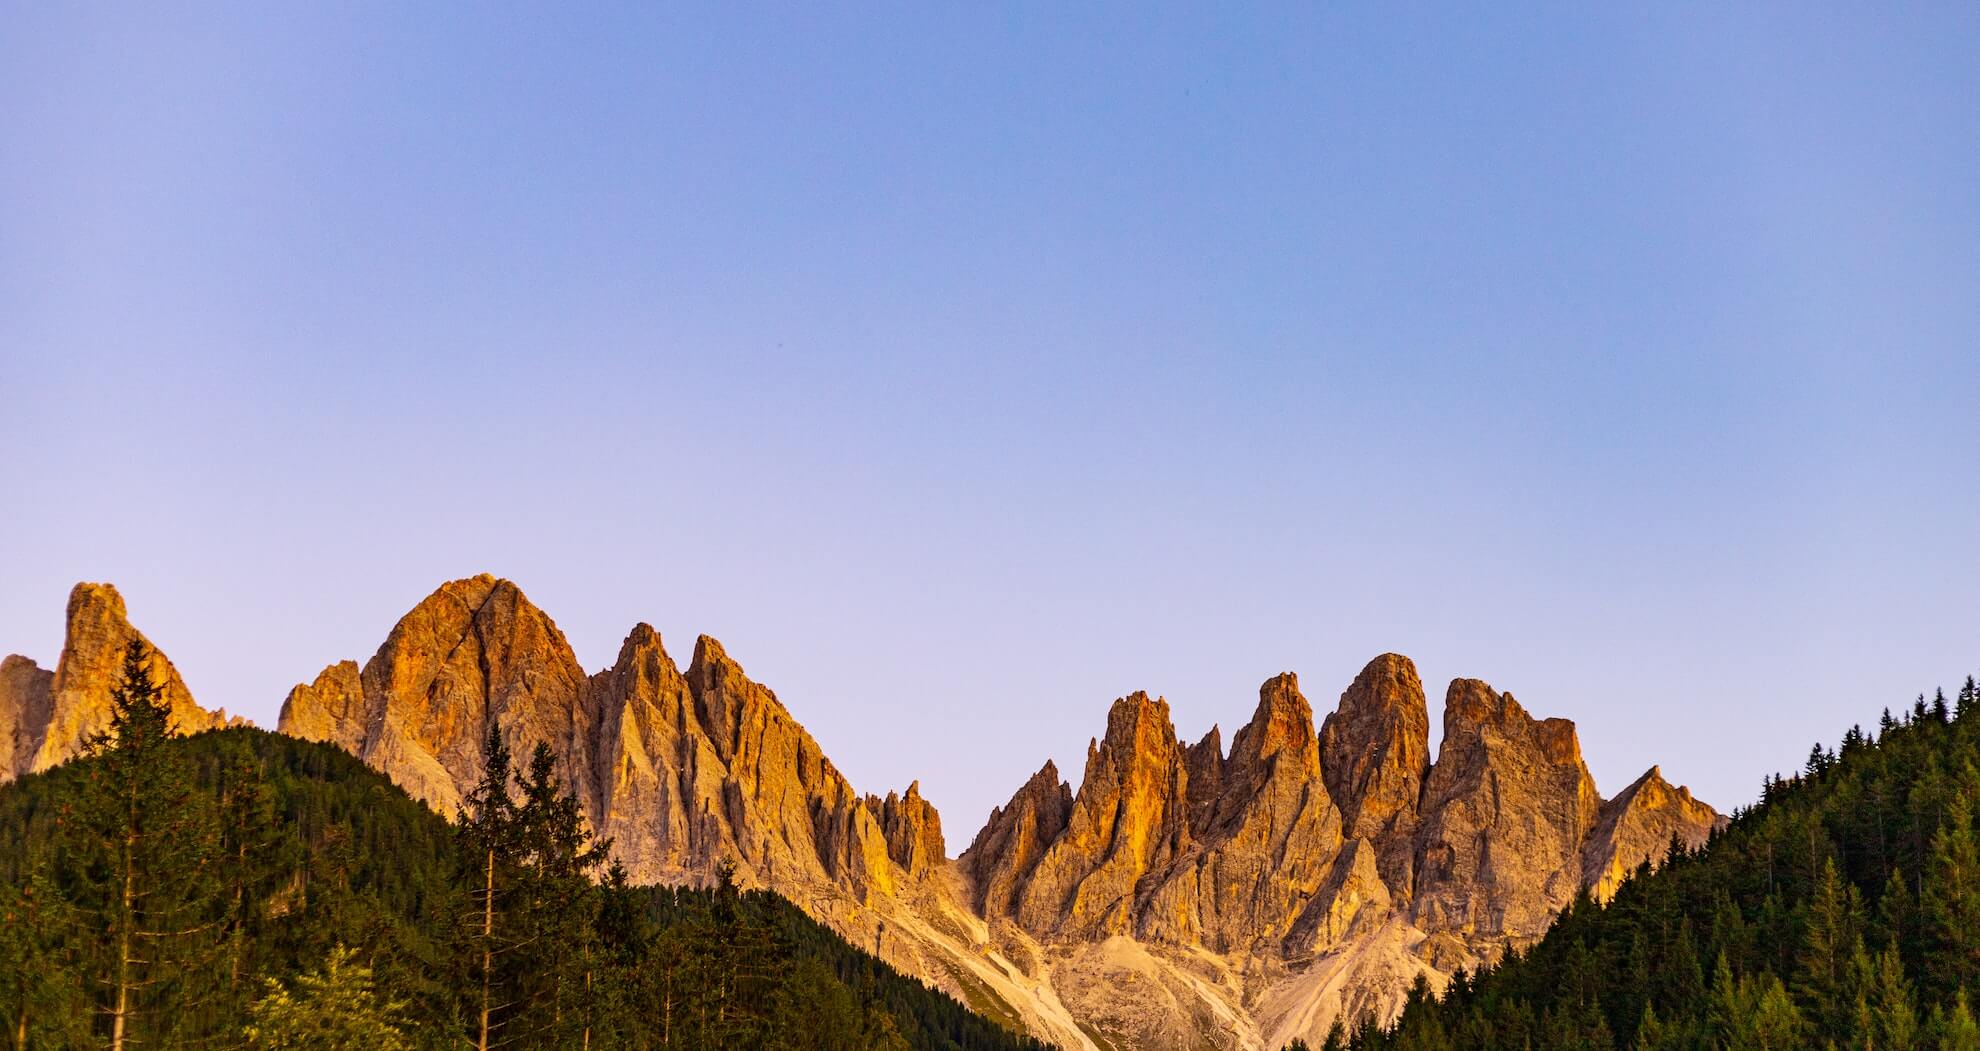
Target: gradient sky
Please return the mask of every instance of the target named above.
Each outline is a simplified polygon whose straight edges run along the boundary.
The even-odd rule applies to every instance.
[[[1111,699],[1138,688],[1169,696],[1183,737],[1243,724],[1264,678],[1292,669],[1321,714],[1371,655],[1395,649],[1419,661],[1437,723],[1450,677],[1483,677],[1541,714],[1574,718],[1599,786],[1611,795],[1653,762],[1723,808],[1876,712],[1980,666],[1980,5],[1566,5],[1521,13],[1376,4],[1338,12],[889,6],[853,20],[812,9],[271,5],[191,9],[12,3],[0,36],[0,648],[54,663],[70,584],[110,579],[202,699],[271,725],[286,689],[336,659],[369,657],[400,614],[443,580],[487,570],[514,579],[561,624],[588,669],[608,665],[633,622],[653,622],[682,662],[706,631],[776,691],[861,791],[924,782],[955,850],[1048,755],[1074,780]]]

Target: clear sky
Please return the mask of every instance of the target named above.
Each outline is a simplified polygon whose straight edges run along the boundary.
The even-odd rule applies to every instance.
[[[15,3],[0,37],[0,647],[53,664],[69,585],[110,579],[202,699],[271,725],[285,691],[335,659],[369,657],[397,617],[441,581],[486,570],[514,579],[559,621],[588,669],[608,665],[633,622],[652,621],[682,662],[705,631],[775,689],[861,791],[922,784],[944,813],[952,852],[1049,755],[1075,780],[1111,699],[1138,688],[1169,696],[1184,737],[1244,722],[1266,677],[1293,669],[1322,714],[1369,656],[1391,649],[1416,657],[1438,713],[1450,677],[1480,677],[1578,725],[1598,785],[1611,795],[1653,762],[1722,807],[1752,800],[1764,773],[1799,766],[1810,744],[1980,666],[1980,5],[1617,5],[1345,5],[1346,12],[902,4],[837,18],[813,5],[620,10],[444,4],[242,5],[224,10]]]

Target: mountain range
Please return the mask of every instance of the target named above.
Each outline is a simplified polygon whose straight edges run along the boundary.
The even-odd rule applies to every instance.
[[[1138,692],[1113,701],[1075,787],[1047,760],[952,858],[940,817],[915,784],[883,795],[858,793],[782,701],[705,635],[682,670],[648,624],[634,626],[611,667],[587,674],[556,624],[511,582],[484,575],[444,584],[402,617],[368,661],[332,664],[286,697],[279,732],[344,748],[443,814],[455,815],[480,771],[481,742],[492,724],[518,754],[549,743],[588,820],[635,882],[705,884],[726,859],[743,883],[776,891],[853,943],[994,1017],[1066,1048],[1276,1048],[1297,1037],[1318,1044],[1337,1018],[1393,1017],[1420,975],[1438,989],[1453,975],[1535,942],[1581,891],[1604,900],[1640,865],[1659,865],[1673,841],[1699,847],[1724,819],[1652,768],[1610,799],[1598,793],[1569,720],[1533,718],[1513,696],[1472,678],[1453,681],[1445,693],[1442,742],[1432,759],[1426,692],[1409,658],[1385,653],[1366,664],[1320,723],[1292,673],[1265,679],[1250,718],[1225,744],[1217,728],[1190,744],[1179,738],[1165,701]],[[79,583],[69,598],[64,649],[53,672],[17,655],[0,662],[0,781],[53,766],[77,754],[106,724],[114,669],[135,630],[114,587]],[[201,707],[162,652],[153,663],[182,733],[238,722]]]

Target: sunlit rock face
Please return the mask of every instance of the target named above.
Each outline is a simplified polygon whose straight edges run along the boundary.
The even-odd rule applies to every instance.
[[[1727,822],[1711,808],[1693,797],[1687,787],[1669,785],[1658,767],[1654,766],[1614,798],[1605,802],[1582,850],[1582,882],[1598,901],[1609,901],[1623,881],[1641,865],[1659,868],[1675,841],[1688,851],[1702,848],[1713,831]]]
[[[48,672],[26,657],[10,656],[0,663],[0,781],[51,768],[83,752],[92,738],[110,730],[113,692],[121,680],[127,647],[132,640],[142,641],[148,650],[150,673],[170,711],[170,725],[175,733],[192,733],[241,723],[220,711],[208,711],[197,704],[173,663],[130,623],[123,596],[110,584],[80,583],[73,588],[66,608],[64,646],[54,671]]]
[[[1137,692],[1114,701],[1073,785],[1047,760],[950,860],[940,816],[915,782],[899,793],[859,795],[782,701],[707,636],[681,668],[649,625],[633,626],[611,666],[587,675],[554,622],[510,582],[483,575],[442,585],[404,615],[365,664],[340,660],[289,692],[280,729],[351,751],[445,814],[457,812],[480,773],[482,742],[492,726],[521,762],[539,742],[558,752],[558,772],[634,880],[704,883],[727,861],[745,884],[776,889],[856,944],[1063,1047],[1276,1049],[1298,1036],[1317,1046],[1336,1017],[1390,1016],[1419,976],[1440,987],[1453,972],[1535,939],[1581,887],[1605,898],[1641,864],[1659,864],[1672,841],[1699,846],[1724,819],[1653,769],[1610,801],[1597,794],[1570,722],[1532,717],[1513,697],[1475,680],[1455,680],[1445,694],[1443,741],[1431,762],[1425,693],[1413,663],[1394,653],[1369,661],[1320,723],[1291,673],[1267,679],[1228,748],[1216,727],[1184,744],[1164,700]],[[114,588],[80,584],[71,598],[63,657],[51,672],[20,656],[0,661],[0,778],[43,768],[74,754],[107,723],[108,697],[133,629]],[[224,724],[224,715],[203,711],[161,653],[152,664],[182,731]]]
[[[1414,665],[1408,658],[1390,652],[1370,661],[1342,694],[1337,709],[1326,718],[1320,730],[1321,762],[1329,791],[1343,812],[1344,835],[1379,845],[1376,864],[1385,881],[1406,900],[1414,883],[1414,837],[1423,785],[1429,766],[1428,735],[1429,722],[1424,690]]]

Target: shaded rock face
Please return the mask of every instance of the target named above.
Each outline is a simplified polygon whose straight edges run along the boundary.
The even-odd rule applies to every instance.
[[[1074,800],[1069,786],[1062,781],[1054,763],[1049,759],[1003,807],[996,808],[957,863],[970,885],[970,903],[981,916],[993,919],[1009,917],[1015,913],[1017,895],[1042,857],[1046,846],[1054,842],[1068,825]]]
[[[0,782],[50,768],[83,752],[92,736],[109,731],[113,689],[120,683],[126,647],[134,639],[143,641],[151,652],[150,669],[171,711],[171,727],[177,733],[192,733],[240,723],[222,711],[208,711],[197,704],[171,661],[129,622],[123,596],[110,584],[80,583],[73,588],[66,609],[64,646],[54,672],[45,671],[25,657],[8,656],[0,667]]]
[[[44,740],[52,710],[54,672],[43,669],[26,657],[10,654],[0,664],[0,781],[9,780],[31,770],[34,757]]]
[[[1598,819],[1601,800],[1582,759],[1573,724],[1561,719],[1535,720],[1512,698],[1475,679],[1453,681],[1447,693],[1440,753],[1424,784],[1415,848],[1416,885],[1411,917],[1424,930],[1457,932],[1482,947],[1537,938],[1581,885],[1581,844]]]
[[[1703,847],[1713,831],[1724,826],[1726,819],[1692,796],[1687,787],[1669,785],[1655,765],[1614,798],[1604,803],[1582,850],[1582,882],[1599,902],[1609,900],[1623,881],[1641,865],[1660,867],[1675,839],[1690,851]]]

